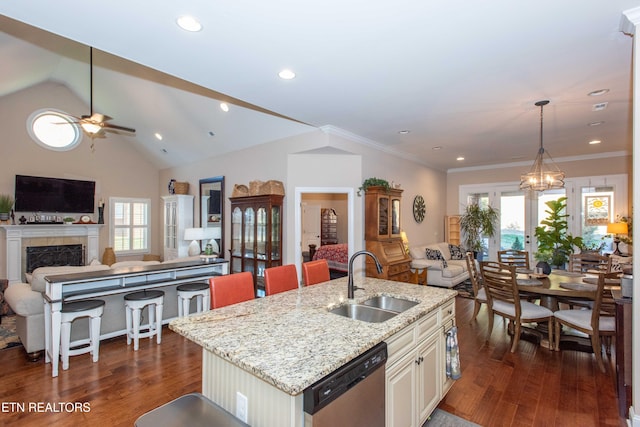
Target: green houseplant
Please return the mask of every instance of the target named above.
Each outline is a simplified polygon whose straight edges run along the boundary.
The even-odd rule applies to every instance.
[[[12,196],[4,194],[0,194],[0,219],[5,221],[9,219],[9,215],[12,208],[14,204],[14,200]]]
[[[544,212],[548,215],[535,230],[535,235],[537,240],[538,248],[535,258],[541,261],[544,260],[557,267],[563,267],[569,259],[569,255],[573,252],[573,247],[583,247],[582,237],[575,237],[567,233],[568,225],[567,218],[569,215],[565,213],[566,203],[567,197],[561,197],[556,200],[551,200],[546,203],[548,209]]]
[[[499,225],[499,210],[489,205],[485,207],[481,207],[478,203],[472,203],[467,205],[464,212],[460,218],[460,228],[463,234],[463,238],[464,244],[467,250],[478,253],[482,251],[482,236],[487,236],[492,237],[495,235]]]
[[[360,196],[363,191],[366,192],[367,188],[372,187],[377,187],[375,186],[383,187],[388,192],[391,188],[390,184],[385,180],[374,177],[372,178],[368,178],[363,181],[362,185],[358,188],[357,195]]]

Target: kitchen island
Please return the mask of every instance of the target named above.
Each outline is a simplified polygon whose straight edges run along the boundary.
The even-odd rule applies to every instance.
[[[387,369],[407,353],[416,350],[421,339],[434,336],[437,343],[437,366],[430,367],[438,381],[436,393],[439,401],[445,392],[444,363],[444,328],[446,322],[452,323],[455,291],[371,278],[356,278],[355,283],[359,287],[352,302],[361,302],[377,295],[388,295],[415,301],[419,304],[382,323],[369,323],[340,316],[329,312],[333,308],[350,302],[347,298],[347,277],[328,282],[238,304],[175,320],[170,323],[170,328],[203,347],[203,370],[202,393],[232,413],[237,414],[237,392],[247,397],[247,421],[252,426],[304,426],[303,399],[302,393],[308,387],[382,341],[389,343]],[[424,325],[419,331],[417,325]]]

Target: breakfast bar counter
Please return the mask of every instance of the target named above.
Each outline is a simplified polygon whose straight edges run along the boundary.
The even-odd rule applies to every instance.
[[[347,299],[347,277],[308,287],[302,288],[174,320],[170,324],[171,329],[203,347],[203,393],[232,413],[236,413],[236,382],[253,381],[252,387],[267,386],[270,395],[281,394],[281,403],[293,408],[289,425],[302,425],[302,407],[301,394],[306,388],[377,344],[387,340],[414,323],[436,311],[446,304],[452,317],[453,300],[457,292],[451,290],[370,278],[355,278],[355,284],[359,287],[352,302]],[[358,303],[378,295],[388,295],[418,302],[415,306],[382,323],[370,323],[330,313],[331,309],[349,302]],[[249,397],[249,423],[253,425],[276,425],[283,421],[252,420],[252,408],[262,404]],[[272,410],[277,403],[272,402],[262,412]],[[232,392],[221,390],[232,387]],[[234,378],[235,374],[243,378]]]

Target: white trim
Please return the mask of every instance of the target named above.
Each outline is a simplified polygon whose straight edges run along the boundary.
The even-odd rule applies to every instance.
[[[127,228],[132,229],[134,225],[122,226],[116,227],[114,215],[115,215],[115,210],[114,205],[117,203],[126,203],[130,204],[135,203],[142,203],[146,205],[146,211],[147,224],[145,225],[147,237],[147,246],[145,249],[137,250],[121,250],[119,251],[114,248],[116,255],[126,256],[135,255],[146,254],[150,253],[152,245],[151,220],[151,199],[145,198],[109,197],[109,246],[114,247],[114,233],[116,228]],[[139,228],[142,226],[137,226],[135,227]]]

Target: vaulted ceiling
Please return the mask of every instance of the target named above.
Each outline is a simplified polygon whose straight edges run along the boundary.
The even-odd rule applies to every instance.
[[[93,4],[67,0],[0,2],[0,53],[4,63],[0,70],[0,96],[49,80],[64,84],[89,105],[88,46],[94,46],[94,110],[114,117],[114,123],[137,128],[136,135],[121,138],[153,158],[158,167],[168,167],[314,130],[321,126],[441,170],[518,162],[529,165],[538,149],[540,124],[538,100],[551,100],[544,113],[544,146],[555,159],[602,156],[631,151],[631,37],[620,32],[621,13],[640,4],[631,0],[492,0],[473,2],[460,0],[398,1],[331,0],[304,2],[291,0],[222,2],[197,0],[141,2],[114,0],[95,10]],[[197,33],[184,32],[174,21],[183,13],[197,17],[204,27]],[[286,67],[297,73],[293,80],[281,80],[277,73]],[[219,108],[220,100],[231,104],[228,113]],[[589,96],[590,92],[608,88],[602,96]],[[153,136],[157,131],[164,136],[161,142]]]

